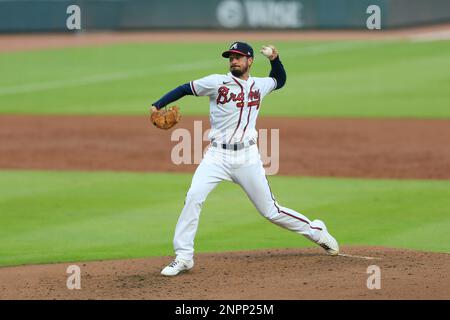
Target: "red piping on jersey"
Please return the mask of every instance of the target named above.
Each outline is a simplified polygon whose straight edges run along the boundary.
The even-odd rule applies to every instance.
[[[195,96],[198,96],[195,90],[194,86],[193,81],[190,82],[192,90]]]
[[[271,197],[278,212],[278,213],[282,213],[289,216],[293,218],[301,221],[309,225],[311,229],[314,229],[322,231],[324,229],[317,227],[312,227],[309,222],[305,220],[300,218],[281,210],[280,209],[277,205],[272,193],[269,182],[266,175],[266,180],[269,187],[270,193],[271,193]]]
[[[228,143],[231,143],[231,141],[235,134],[241,122],[241,121],[243,110],[244,107],[240,107],[240,113],[238,123],[231,137],[230,138]],[[232,78],[239,86],[241,90],[242,95],[243,93],[243,88],[241,84],[233,77]]]
[[[242,141],[243,138],[245,134],[246,129],[249,123],[251,111],[252,109],[250,104],[248,104],[249,112],[248,111],[247,123],[244,128],[243,133],[242,133],[240,141]],[[249,92],[249,96],[251,91],[252,93],[252,89],[255,83],[255,82],[254,80],[251,86]]]

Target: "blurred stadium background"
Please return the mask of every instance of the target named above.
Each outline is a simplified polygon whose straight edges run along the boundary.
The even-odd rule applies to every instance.
[[[171,29],[225,29],[229,30],[246,29],[318,29],[348,28],[365,29],[367,16],[366,9],[371,5],[378,5],[382,13],[382,24],[384,29],[450,22],[450,3],[445,0],[288,0],[281,1],[267,0],[205,0],[191,1],[173,0],[167,1],[145,0],[87,0],[81,1],[47,0],[30,1],[16,0],[1,0],[0,5],[0,32],[15,32],[66,31],[66,9],[71,5],[77,5],[82,8],[83,20],[83,30],[89,31],[100,30]]]

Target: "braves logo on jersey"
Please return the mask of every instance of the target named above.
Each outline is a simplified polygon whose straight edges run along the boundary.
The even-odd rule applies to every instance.
[[[222,105],[230,102],[231,101],[236,102],[236,107],[240,108],[244,107],[244,100],[245,98],[244,93],[241,88],[241,92],[237,94],[229,91],[231,89],[225,86],[222,86],[218,88],[216,103]],[[259,89],[253,90],[255,82],[251,85],[248,96],[248,107],[256,106],[259,110],[261,96]]]
[[[190,83],[194,95],[199,96],[209,96],[210,108],[210,120],[211,130],[208,136],[211,139],[228,143],[234,138],[238,141],[243,141],[247,139],[257,138],[257,132],[255,127],[258,114],[262,101],[267,94],[274,90],[276,83],[274,79],[270,77],[261,78],[255,77],[251,77],[247,80],[237,79],[229,73],[226,75],[213,74],[206,77],[195,80]]]

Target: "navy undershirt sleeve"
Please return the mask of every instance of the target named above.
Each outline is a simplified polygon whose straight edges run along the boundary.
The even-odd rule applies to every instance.
[[[173,102],[185,96],[186,95],[193,95],[193,93],[189,83],[184,83],[186,84],[181,85],[169,92],[157,101],[152,104],[154,106],[158,109],[160,109]]]
[[[269,76],[275,79],[277,83],[275,90],[282,88],[285,84],[287,76],[284,67],[279,58],[280,57],[278,57],[271,61],[270,60],[271,66],[271,70]]]

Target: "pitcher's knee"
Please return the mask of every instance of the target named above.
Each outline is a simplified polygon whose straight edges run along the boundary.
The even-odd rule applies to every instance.
[[[186,196],[185,203],[200,204],[204,203],[205,197],[204,193],[197,189],[190,189],[187,194]]]
[[[279,213],[277,209],[274,205],[268,205],[270,206],[258,207],[257,208],[261,215],[271,221],[276,220],[279,215]]]

